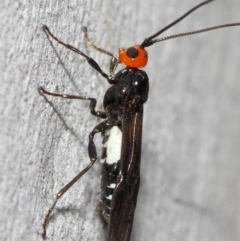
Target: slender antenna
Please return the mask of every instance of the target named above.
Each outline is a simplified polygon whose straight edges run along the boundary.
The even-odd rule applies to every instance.
[[[145,39],[141,45],[142,47],[146,47],[150,46],[154,43],[153,38],[157,37],[159,35],[176,24],[182,20],[186,17],[191,13],[196,10],[202,6],[211,2],[215,0],[207,0],[209,1],[205,1],[199,4],[193,8],[189,10],[189,11],[179,18],[162,29],[153,35]]]
[[[172,35],[168,36],[158,39],[156,39],[152,40],[152,44],[154,44],[154,43],[163,41],[175,38],[182,37],[190,35],[198,34],[204,32],[210,31],[222,28],[232,27],[236,26],[240,26],[240,22],[236,23],[233,23],[221,25],[219,25],[207,28],[193,31],[182,33]]]

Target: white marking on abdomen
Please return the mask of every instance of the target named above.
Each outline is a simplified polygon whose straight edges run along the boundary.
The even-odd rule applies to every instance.
[[[106,186],[109,188],[113,189],[117,186],[116,185],[115,183],[110,183],[112,184]]]
[[[107,199],[112,200],[112,195],[110,195],[106,197]]]
[[[120,129],[116,126],[113,126],[110,131],[110,134],[107,143],[107,154],[106,163],[111,165],[111,164],[115,163],[119,160],[120,160],[121,153],[122,137],[122,133]]]

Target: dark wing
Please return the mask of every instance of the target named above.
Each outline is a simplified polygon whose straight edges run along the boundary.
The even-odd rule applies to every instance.
[[[120,172],[118,178],[117,184],[115,189],[112,201],[112,206],[108,234],[108,241],[129,241],[132,227],[134,213],[136,205],[140,180],[140,169],[141,147],[142,129],[143,107],[142,103],[134,106],[134,102],[126,102],[123,109],[122,132],[123,136],[122,145],[122,149],[120,163]]]

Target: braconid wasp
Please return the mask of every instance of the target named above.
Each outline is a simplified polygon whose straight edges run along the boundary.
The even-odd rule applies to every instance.
[[[95,134],[101,134],[103,139],[103,148],[100,163],[102,164],[101,193],[101,213],[102,217],[108,225],[108,241],[129,241],[131,233],[135,207],[136,207],[140,178],[141,141],[142,135],[143,111],[143,106],[148,97],[149,85],[148,76],[144,71],[139,69],[147,65],[148,57],[146,48],[158,42],[170,39],[228,27],[239,26],[240,23],[234,23],[226,24],[160,38],[156,38],[165,31],[179,22],[200,7],[214,0],[208,0],[197,5],[182,16],[156,33],[144,40],[140,45],[136,45],[126,48],[120,48],[117,58],[111,53],[93,44],[88,37],[87,28],[83,27],[84,37],[88,44],[98,51],[110,56],[111,60],[109,69],[110,73],[109,75],[102,71],[97,62],[78,49],[70,45],[63,42],[53,35],[45,24],[42,28],[48,36],[62,45],[85,58],[91,67],[101,74],[108,82],[111,85],[105,94],[103,101],[104,110],[100,111],[96,110],[96,99],[90,97],[53,93],[46,90],[42,87],[38,87],[41,94],[66,99],[77,99],[90,101],[90,110],[93,115],[104,120],[99,124],[93,128],[89,135],[88,152],[90,160],[90,164],[85,168],[57,193],[56,197],[52,205],[48,210],[43,223],[43,230],[42,237],[46,239],[46,229],[50,216],[58,201],[68,189],[82,177],[93,165],[98,160],[94,139]],[[120,63],[124,64],[126,67],[115,74],[115,70]]]

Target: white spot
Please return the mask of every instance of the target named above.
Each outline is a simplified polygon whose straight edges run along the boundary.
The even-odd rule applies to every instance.
[[[116,184],[114,183],[110,183],[112,184],[106,186],[109,188],[110,188],[114,189],[116,186]]]
[[[106,197],[107,199],[112,200],[112,195],[110,195]]]
[[[122,137],[122,133],[120,129],[117,126],[113,126],[110,131],[110,133],[107,144],[107,155],[106,162],[107,164],[111,164],[115,163],[119,160],[120,160],[121,153]]]

